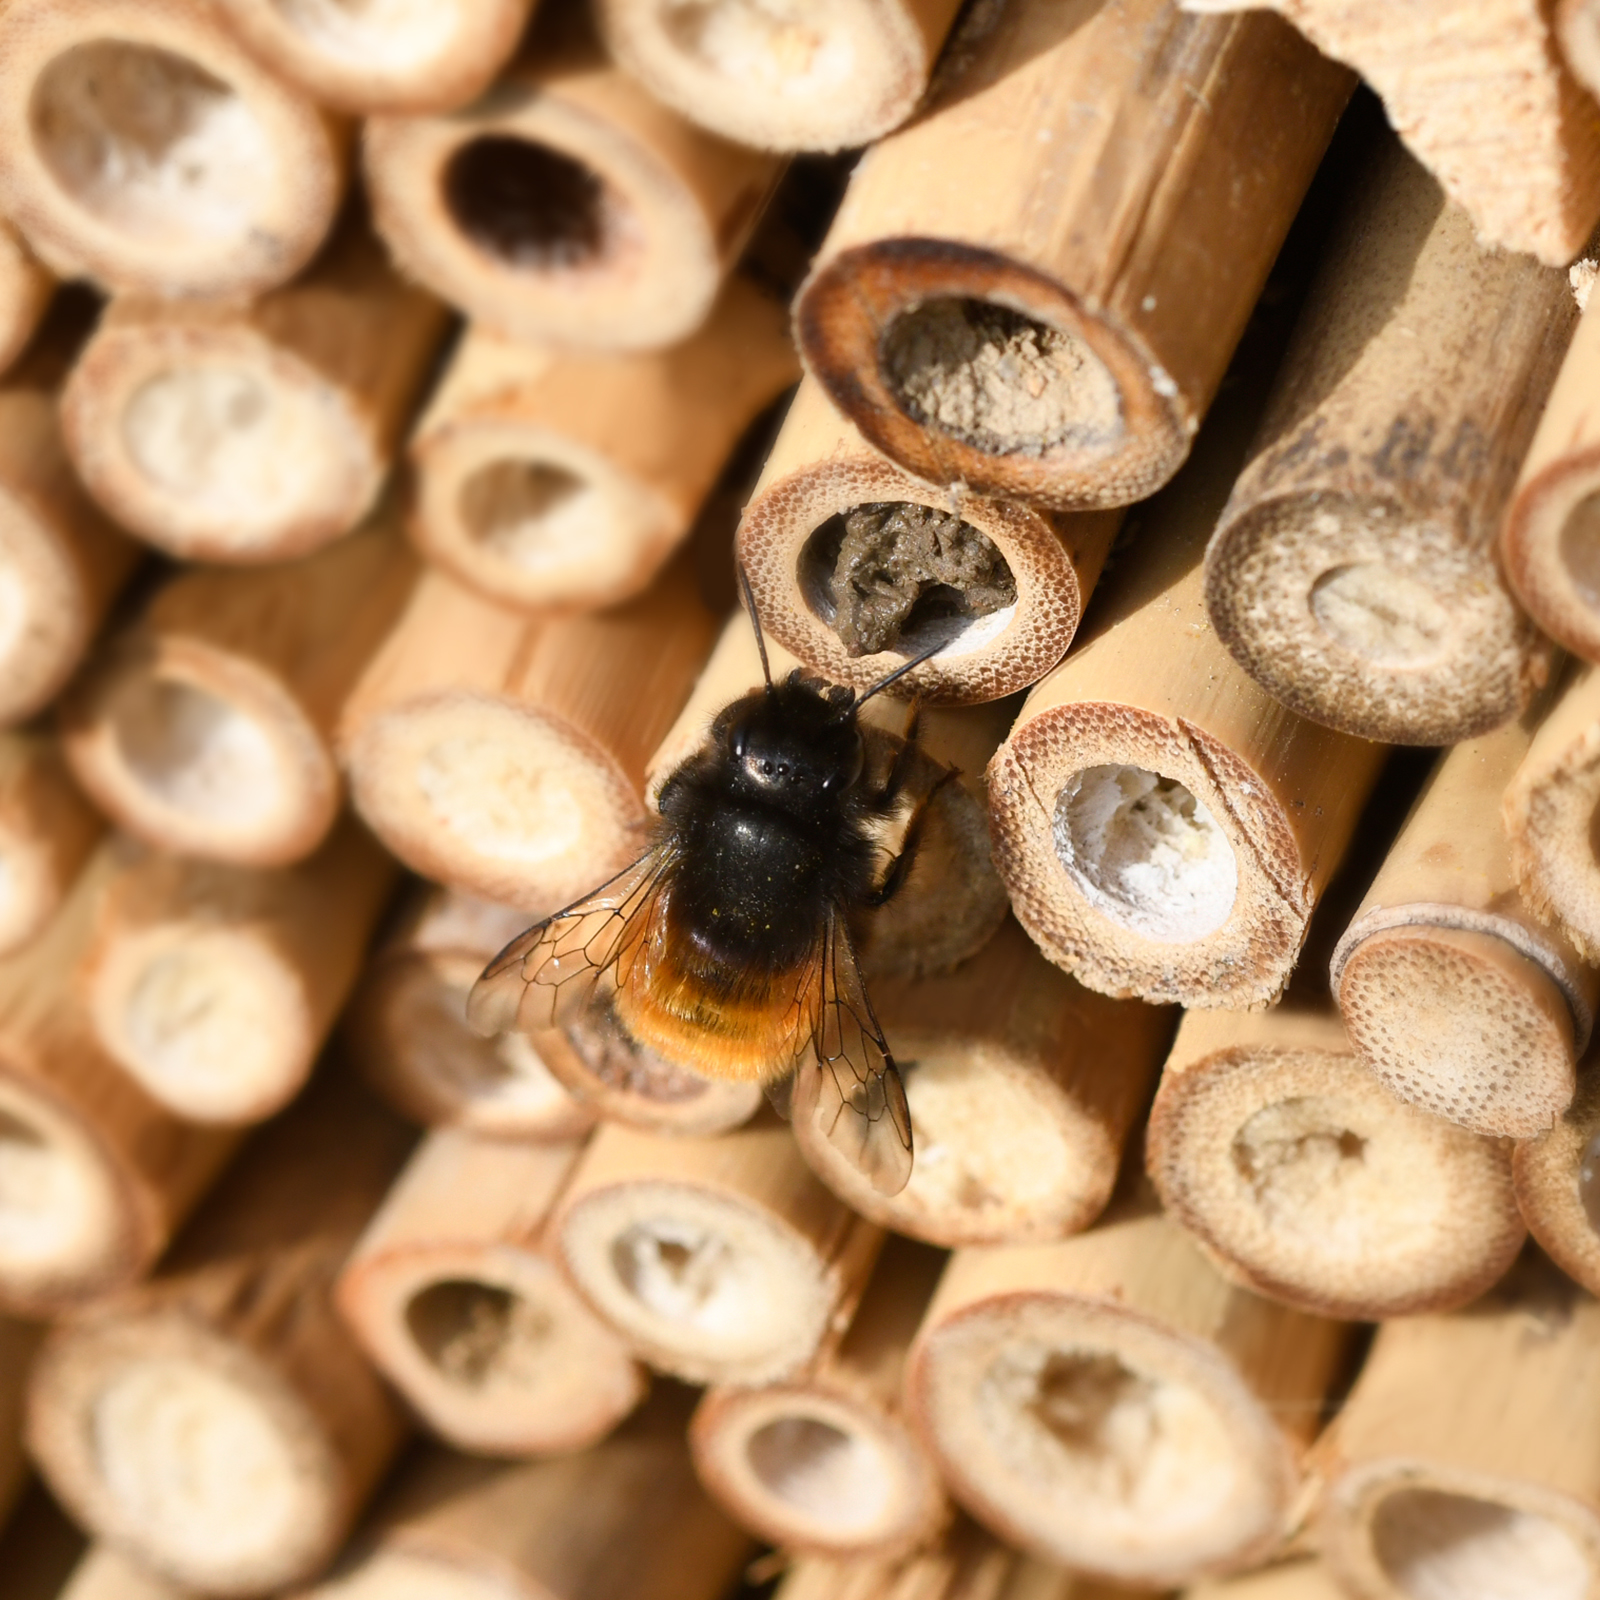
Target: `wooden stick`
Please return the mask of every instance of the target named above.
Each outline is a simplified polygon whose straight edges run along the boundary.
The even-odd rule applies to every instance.
[[[904,1078],[917,1150],[911,1178],[898,1194],[885,1198],[814,1128],[797,1121],[795,1135],[811,1168],[855,1210],[888,1228],[948,1247],[1059,1239],[1090,1226],[1111,1197],[1125,1141],[1143,1112],[1173,1025],[1170,1013],[1093,994],[1044,959],[1010,920],[982,952],[948,975],[874,982],[871,996]]]
[[[1341,221],[1299,323],[1260,432],[1206,555],[1206,605],[1217,634],[1235,657],[1269,692],[1305,717],[1359,736],[1401,743],[1444,744],[1476,736],[1517,716],[1548,672],[1548,649],[1505,587],[1494,560],[1499,520],[1577,316],[1563,273],[1478,244],[1472,221],[1396,141],[1385,141]]]
[[[0,956],[15,951],[39,934],[59,907],[104,827],[102,818],[86,801],[70,777],[57,740],[37,731],[0,732]]]
[[[565,1141],[588,1130],[595,1114],[567,1092],[525,1035],[509,1033],[487,1041],[466,1025],[467,993],[490,960],[528,925],[528,913],[421,884],[406,901],[389,936],[369,962],[341,1025],[343,1039],[372,1088],[412,1121],[504,1138]]]
[[[102,506],[137,536],[182,559],[242,563],[285,560],[307,554],[350,530],[371,511],[445,330],[445,307],[397,276],[363,223],[351,219],[303,277],[252,302],[198,303],[129,295],[110,305],[62,394],[62,427],[77,470]]]
[[[423,1141],[351,1253],[336,1285],[337,1306],[371,1360],[437,1435],[454,1447],[478,1454],[521,1456],[569,1451],[595,1444],[640,1402],[648,1382],[620,1340],[588,1310],[562,1277],[546,1238],[549,1217],[583,1147],[575,1141],[536,1146],[495,1140],[444,1128]]]
[[[669,350],[627,354],[567,353],[520,344],[478,327],[469,328],[410,444],[418,478],[410,532],[424,555],[486,598],[519,608],[585,608],[616,603],[643,590],[683,539],[745,428],[798,376],[784,309],[744,279],[733,278],[702,330]]]
[[[343,823],[317,853],[295,868],[266,871],[160,856],[136,846],[123,849],[100,904],[95,931],[77,977],[102,1047],[159,1102],[190,1123],[255,1123],[282,1108],[302,1088],[360,969],[367,942],[395,883],[395,866],[354,820]]]
[[[1364,1600],[1408,1600],[1421,1595],[1587,1594],[1600,1579],[1600,1470],[1585,1440],[1600,1409],[1600,1307],[1537,1257],[1530,1257],[1499,1291],[1466,1316],[1401,1319],[1384,1324],[1331,1435],[1320,1521],[1321,1554],[1343,1590]]]
[[[254,867],[285,865],[312,853],[334,825],[342,790],[331,743],[335,721],[364,668],[404,606],[417,570],[384,509],[367,530],[306,559],[259,571],[190,568],[159,589],[134,625],[108,646],[63,703],[65,749],[76,776],[99,806],[129,832],[160,848]]]
[[[920,479],[1068,509],[1125,504],[1154,492],[1182,463],[1353,82],[1272,16],[1187,20],[1162,0],[1117,0],[1090,13],[1040,3],[975,15],[951,40],[948,69],[927,111],[864,158],[796,309],[797,334],[807,367],[872,444]]]
[[[1200,1584],[1185,1592],[1184,1600],[1346,1600],[1346,1591],[1340,1588],[1322,1563],[1313,1559],[1303,1559],[1278,1565],[1241,1577]]]
[[[8,224],[0,221],[0,371],[4,371],[21,355],[41,322],[55,289],[55,280],[36,260]]]
[[[1577,1092],[1566,1112],[1547,1132],[1516,1144],[1512,1167],[1517,1203],[1533,1237],[1569,1277],[1594,1294],[1600,1289],[1600,1146],[1595,1141],[1600,1132],[1600,1075],[1595,1074],[1596,1057],[1592,1050],[1579,1073]]]
[[[340,743],[355,805],[386,846],[414,871],[471,893],[546,914],[590,890],[641,852],[646,815],[641,795],[646,763],[679,708],[711,647],[715,631],[685,562],[678,562],[644,596],[606,613],[532,618],[492,606],[434,570],[426,575],[345,708]]]
[[[24,1394],[31,1363],[45,1331],[41,1325],[0,1316],[0,1527],[4,1524],[21,1495],[29,1473],[21,1439]]]
[[[196,1600],[190,1593],[140,1567],[119,1550],[102,1543],[94,1543],[74,1569],[66,1585],[60,1590],[56,1600]]]
[[[1092,1575],[1148,1587],[1168,1587],[1261,1560],[1280,1541],[1301,1485],[1297,1457],[1312,1434],[1346,1342],[1344,1326],[1264,1301],[1220,1278],[1175,1223],[1138,1198],[1092,1232],[1060,1244],[962,1251],[952,1257],[908,1360],[907,1403],[958,1502],[1008,1543]]]
[[[1369,1321],[1467,1304],[1502,1275],[1526,1237],[1511,1188],[1511,1150],[1504,1140],[1484,1138],[1395,1101],[1354,1056],[1337,1016],[1328,1009],[1293,1009],[1286,1005],[1264,1013],[1188,1012],[1168,1058],[1151,1115],[1146,1155],[1148,1171],[1167,1211],[1193,1234],[1225,1275],[1263,1295],[1330,1316]]]
[[[191,0],[20,0],[0,19],[0,203],[41,259],[61,277],[90,277],[111,289],[158,294],[237,295],[260,293],[292,278],[316,251],[336,213],[345,181],[345,129],[263,70],[239,47],[206,4]]]
[[[786,1127],[770,1116],[716,1138],[662,1137],[609,1123],[596,1134],[561,1200],[552,1230],[573,1283],[644,1361],[689,1381],[751,1384],[777,1380],[806,1367],[828,1334],[847,1326],[881,1244],[882,1232],[854,1215],[810,1174]]]
[[[261,1594],[312,1575],[337,1551],[403,1437],[402,1414],[333,1312],[332,1279],[407,1155],[410,1133],[333,1062],[288,1113],[259,1132],[156,1276],[57,1326],[39,1356],[29,1396],[28,1446],[56,1494],[82,1524],[177,1584],[216,1596]]]

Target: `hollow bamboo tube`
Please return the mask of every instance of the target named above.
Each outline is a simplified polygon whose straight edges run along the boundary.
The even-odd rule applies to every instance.
[[[933,703],[994,700],[1025,687],[1062,658],[1120,523],[1118,512],[1060,513],[931,486],[908,475],[877,452],[831,404],[818,383],[803,382],[740,523],[737,548],[770,634],[829,680],[863,689],[942,637],[945,647],[906,679],[912,690]]]
[[[595,1443],[641,1401],[647,1380],[620,1340],[594,1316],[563,1279],[548,1242],[548,1221],[582,1148],[576,1141],[536,1145],[490,1139],[444,1128],[425,1138],[352,1251],[335,1287],[338,1309],[370,1358],[435,1434],[454,1447],[477,1454],[523,1456],[581,1449]]]
[[[53,278],[36,260],[7,223],[0,221],[0,373],[21,355],[45,314],[55,287]]]
[[[1577,1092],[1565,1114],[1546,1132],[1516,1145],[1512,1164],[1517,1202],[1534,1238],[1567,1275],[1593,1294],[1600,1290],[1600,1120],[1600,1076],[1595,1072],[1596,1056],[1594,1050],[1580,1067]]]
[[[24,1395],[31,1363],[44,1332],[42,1325],[0,1316],[0,1527],[4,1524],[21,1496],[28,1474],[21,1438]]]
[[[339,124],[261,68],[237,45],[206,0],[17,0],[0,19],[0,203],[40,258],[61,277],[90,277],[111,289],[169,295],[250,295],[294,277],[315,252],[335,216],[345,181],[347,133]]]
[[[72,781],[56,739],[35,731],[0,732],[0,956],[17,950],[41,932],[63,900],[102,831],[104,823]]]
[[[342,706],[404,605],[415,580],[416,564],[383,510],[366,530],[307,558],[262,570],[189,569],[166,582],[127,631],[108,645],[63,703],[63,735],[68,761],[89,795],[123,828],[156,847],[257,868],[301,860],[317,848],[334,824],[342,794],[331,739]]]
[[[1282,1563],[1245,1576],[1203,1583],[1184,1591],[1183,1600],[1346,1600],[1345,1594],[1322,1563],[1312,1558]]]
[[[524,1034],[507,1033],[487,1041],[467,1026],[465,1007],[468,991],[491,959],[528,925],[528,913],[421,884],[408,897],[391,931],[368,964],[341,1024],[343,1040],[372,1088],[411,1121],[505,1138],[565,1140],[586,1132],[595,1114],[568,1093]]]
[[[1351,88],[1349,74],[1318,56],[1281,20],[1264,14],[1193,20],[1162,0],[1115,0],[1094,10],[1037,3],[975,14],[951,38],[948,69],[925,112],[865,156],[796,307],[797,336],[808,368],[869,441],[919,479],[1067,509],[1126,504],[1154,492],[1181,464]]]
[[[104,1543],[94,1543],[73,1569],[68,1581],[55,1596],[55,1600],[195,1600],[192,1594],[142,1568],[120,1551]]]
[[[805,1367],[828,1335],[847,1327],[883,1239],[880,1230],[859,1218],[813,1178],[786,1127],[770,1116],[716,1138],[664,1137],[609,1123],[598,1130],[562,1198],[551,1229],[569,1276],[594,1308],[653,1366],[692,1382],[748,1384],[778,1380]]]
[[[1299,1451],[1309,1441],[1346,1344],[1345,1326],[1262,1300],[1220,1278],[1178,1226],[1137,1196],[1097,1229],[1060,1244],[961,1251],[952,1257],[908,1359],[907,1407],[940,1465],[952,1497],[1006,1542],[1097,1577],[1147,1587],[1171,1586],[1261,1560],[1280,1542],[1300,1488]]]
[[[244,564],[301,557],[351,530],[373,507],[444,332],[446,309],[431,296],[399,279],[363,223],[351,219],[304,276],[249,303],[173,301],[151,296],[126,296],[111,303],[62,394],[62,427],[75,466],[97,501],[125,528],[180,559]]]
[[[1422,1595],[1588,1595],[1600,1579],[1600,1464],[1588,1443],[1600,1405],[1600,1306],[1532,1256],[1495,1294],[1465,1316],[1398,1319],[1383,1325],[1330,1437],[1319,1533],[1322,1557],[1345,1592],[1362,1600],[1412,1600]]]
[[[289,1112],[260,1130],[156,1275],[58,1325],[39,1354],[30,1390],[27,1432],[30,1451],[58,1497],[80,1523],[175,1583],[213,1595],[258,1595],[311,1576],[338,1550],[406,1431],[401,1412],[337,1317],[331,1300],[334,1276],[406,1157],[410,1133],[333,1061]]]
[[[1271,1298],[1331,1317],[1371,1320],[1463,1306],[1504,1273],[1526,1237],[1511,1185],[1511,1149],[1505,1140],[1485,1138],[1397,1101],[1360,1064],[1332,1010],[1279,1007],[1265,1013],[1193,1012],[1186,1014],[1161,1077],[1147,1135],[1146,1166],[1167,1211],[1194,1236],[1225,1276]]]
[[[1304,717],[1364,737],[1408,744],[1448,744],[1483,733],[1518,715],[1548,672],[1548,648],[1507,588],[1495,561],[1499,521],[1577,316],[1564,273],[1479,244],[1471,220],[1396,141],[1384,142],[1340,223],[1299,321],[1263,423],[1206,555],[1206,606],[1220,640],[1268,691]]]
[[[354,803],[385,845],[413,870],[467,892],[546,914],[590,890],[640,853],[645,843],[642,791],[646,762],[679,709],[712,644],[715,630],[685,562],[678,562],[644,595],[606,613],[531,618],[491,605],[436,571],[427,572],[345,708],[340,741]]]
[[[736,259],[779,172],[776,157],[726,144],[656,101],[603,57],[596,42],[565,17],[508,67],[491,95],[448,117],[375,117],[365,127],[365,169],[378,227],[402,269],[485,325],[518,340],[589,348],[638,349],[670,345],[692,334],[709,315],[724,274]]]
[[[303,1086],[361,967],[368,940],[395,882],[395,866],[359,824],[347,819],[315,855],[295,867],[265,871],[163,856],[126,846],[99,905],[96,927],[77,979],[100,1044],[154,1099],[191,1123],[252,1124],[281,1109]]]
[[[418,479],[409,530],[424,555],[486,598],[524,608],[585,608],[616,603],[643,590],[687,534],[728,457],[751,421],[795,379],[798,371],[783,307],[742,278],[734,277],[700,332],[668,350],[630,353],[566,353],[516,343],[479,327],[468,330],[409,446]]]

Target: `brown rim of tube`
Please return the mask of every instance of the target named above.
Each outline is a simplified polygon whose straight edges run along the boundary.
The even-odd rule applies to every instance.
[[[55,738],[33,731],[0,731],[0,957],[18,950],[41,932],[60,905],[103,830],[105,820],[87,801],[72,780]]]
[[[1546,1133],[1516,1143],[1512,1167],[1518,1204],[1535,1240],[1566,1274],[1593,1294],[1600,1294],[1600,1143],[1600,1074],[1595,1073],[1593,1052],[1581,1067],[1577,1091],[1565,1113]]]

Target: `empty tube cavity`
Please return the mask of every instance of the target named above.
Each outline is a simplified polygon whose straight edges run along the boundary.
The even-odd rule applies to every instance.
[[[1559,537],[1559,555],[1575,588],[1585,603],[1600,608],[1600,490],[1581,498],[1567,514]]]
[[[574,546],[591,540],[597,525],[606,517],[605,495],[592,483],[555,463],[536,460],[502,459],[481,466],[462,482],[457,501],[458,520],[469,539],[499,559],[532,574],[571,566]]]
[[[524,1297],[500,1286],[475,1280],[455,1279],[438,1281],[417,1292],[406,1305],[405,1322],[416,1347],[438,1373],[453,1384],[476,1391],[490,1387],[524,1387],[538,1380],[542,1355],[553,1331],[548,1316]]]
[[[618,249],[618,231],[625,213],[620,202],[590,167],[549,146],[509,135],[476,138],[461,147],[448,163],[443,180],[444,201],[458,226],[479,248],[509,267],[538,272],[583,269]]]
[[[881,1449],[868,1437],[857,1431],[846,1431],[816,1416],[778,1417],[755,1430],[746,1442],[746,1458],[756,1479],[774,1498],[827,1526],[836,1537],[873,1528],[888,1510],[894,1470]]]

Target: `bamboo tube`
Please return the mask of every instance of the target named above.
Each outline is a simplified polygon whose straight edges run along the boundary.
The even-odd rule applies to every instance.
[[[827,1336],[847,1326],[882,1241],[881,1231],[855,1216],[810,1174],[784,1125],[769,1117],[716,1138],[661,1137],[610,1123],[596,1134],[561,1200],[552,1229],[570,1278],[595,1309],[653,1366],[691,1382],[752,1384],[777,1380],[805,1367]]]
[[[259,571],[187,569],[159,589],[136,622],[105,650],[63,703],[63,734],[68,761],[89,795],[124,829],[158,848],[256,867],[285,865],[311,854],[334,825],[342,793],[330,738],[341,707],[404,605],[414,581],[416,564],[381,514],[369,529],[308,558]]]
[[[957,1252],[950,1262],[908,1359],[907,1405],[957,1501],[1006,1542],[1097,1577],[1147,1587],[1171,1586],[1259,1561],[1281,1540],[1301,1485],[1297,1457],[1312,1433],[1347,1340],[1344,1326],[1262,1300],[1220,1278],[1178,1227],[1140,1196],[1094,1231],[1060,1244]]]
[[[1600,1581],[1600,1465],[1589,1443],[1600,1406],[1600,1307],[1535,1257],[1468,1316],[1400,1319],[1383,1325],[1331,1436],[1320,1519],[1320,1552],[1344,1591],[1363,1600],[1414,1600],[1417,1596],[1588,1595]]]
[[[70,777],[56,740],[35,731],[0,732],[0,956],[16,951],[40,933],[56,911],[87,858],[104,825],[100,816],[89,806]]]
[[[151,1280],[98,1302],[55,1328],[38,1357],[29,1396],[28,1446],[53,1490],[80,1523],[167,1579],[209,1595],[259,1595],[312,1575],[337,1551],[402,1438],[405,1426],[399,1409],[334,1313],[331,1291],[335,1274],[406,1157],[410,1134],[333,1062],[289,1112],[257,1133],[207,1206]]]
[[[783,307],[742,278],[732,279],[704,328],[685,342],[661,352],[570,354],[515,343],[481,328],[469,328],[409,445],[418,476],[410,532],[423,554],[484,597],[510,606],[584,608],[616,603],[644,589],[689,531],[727,458],[752,420],[795,379],[797,368]]]
[[[805,365],[872,444],[923,480],[1067,509],[1125,504],[1153,493],[1181,464],[1352,86],[1348,73],[1319,57],[1275,16],[1186,19],[1164,0],[1116,0],[1091,12],[1041,3],[976,14],[951,38],[948,71],[927,110],[864,157],[795,311]]]
[[[365,226],[351,220],[303,277],[252,302],[199,303],[130,296],[112,302],[62,394],[62,426],[75,466],[97,501],[126,529],[180,559],[241,563],[284,560],[307,554],[352,529],[373,507],[445,330],[445,307],[398,277]]]
[[[1535,1240],[1568,1276],[1593,1294],[1600,1290],[1600,1143],[1600,1076],[1594,1072],[1595,1056],[1592,1051],[1580,1072],[1576,1095],[1563,1116],[1547,1132],[1516,1144],[1512,1168],[1518,1205]]]
[[[189,1593],[140,1567],[121,1552],[105,1544],[93,1544],[74,1569],[67,1583],[59,1592],[56,1600],[195,1600]]]
[[[1394,1100],[1353,1055],[1337,1016],[1324,1006],[1314,1010],[1282,1006],[1265,1013],[1189,1012],[1179,1030],[1151,1112],[1146,1155],[1148,1171],[1167,1211],[1191,1233],[1225,1276],[1265,1296],[1330,1316],[1364,1321],[1450,1308],[1468,1303],[1503,1274],[1526,1237],[1511,1186],[1511,1151],[1505,1140],[1485,1138]]]
[[[1590,0],[1558,0],[1554,15],[1554,25],[1566,66],[1582,87],[1593,97],[1600,93],[1600,9]]]
[[[25,349],[44,316],[55,287],[53,278],[35,259],[8,224],[0,220],[0,373],[9,367]]]
[[[173,295],[257,294],[293,277],[315,253],[336,213],[345,179],[345,132],[339,125],[263,70],[238,46],[203,0],[15,0],[0,19],[0,203],[41,259],[61,277],[87,276],[114,290]]]
[[[1321,1563],[1312,1558],[1282,1563],[1245,1576],[1200,1584],[1184,1592],[1183,1600],[1345,1600],[1345,1593]]]
[[[266,871],[170,858],[125,846],[98,909],[97,925],[77,975],[92,1024],[103,1048],[159,1103],[191,1123],[255,1123],[282,1108],[303,1086],[360,969],[368,940],[395,882],[395,866],[358,824],[346,820],[315,855],[294,868]]]
[[[448,117],[376,117],[365,127],[365,169],[378,227],[402,269],[490,328],[527,342],[617,350],[662,347],[688,337],[703,323],[778,174],[777,158],[726,144],[663,106],[606,61],[580,19],[564,16],[504,71],[492,95]]]
[[[87,1542],[81,1532],[68,1520],[35,1477],[24,1492],[9,1522],[0,1531],[0,1572],[5,1572],[7,1600],[74,1600],[69,1587],[75,1571],[83,1560]],[[128,1595],[125,1600],[152,1600],[147,1595]],[[92,1593],[77,1600],[96,1600]]]
[[[594,1122],[594,1113],[569,1094],[525,1035],[512,1033],[485,1040],[466,1024],[467,993],[491,958],[527,926],[527,913],[421,884],[406,900],[393,929],[368,964],[341,1025],[344,1041],[371,1087],[411,1121],[504,1138],[568,1140],[586,1131]]]
[[[646,762],[680,707],[713,642],[714,628],[684,562],[673,565],[646,594],[604,614],[531,618],[490,605],[435,571],[426,574],[345,708],[340,740],[354,803],[385,845],[414,871],[468,892],[545,914],[585,893],[640,853],[644,845],[642,788]]]
[[[44,1331],[39,1324],[23,1322],[0,1316],[0,1526],[4,1525],[8,1516],[21,1497],[28,1473],[21,1440],[23,1399],[31,1363]]]

